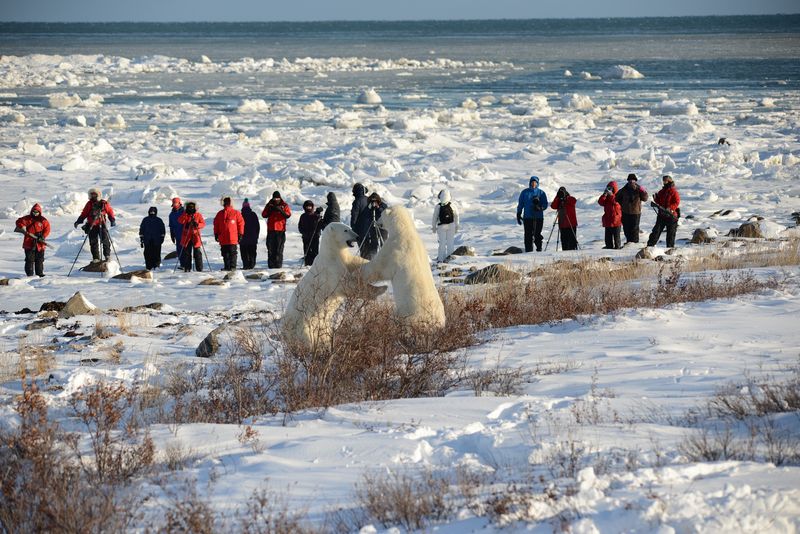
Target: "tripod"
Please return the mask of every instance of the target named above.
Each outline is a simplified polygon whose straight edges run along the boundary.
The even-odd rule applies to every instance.
[[[117,262],[121,269],[123,269],[117,253],[115,245],[112,239],[109,231],[105,223],[105,218],[104,216],[101,225],[102,230],[105,234],[108,239],[115,256],[117,260]]]
[[[368,229],[364,237],[358,247],[359,255],[361,254],[361,250],[366,242],[371,233],[374,229],[376,237],[377,246],[376,253],[382,248],[383,244],[383,239],[376,221],[376,210],[372,209],[372,220]]]
[[[557,214],[547,240],[544,251],[545,250],[546,251],[549,245],[553,232],[555,228],[558,223],[560,215],[560,209]],[[558,246],[558,237],[557,235],[557,239],[556,250]]]
[[[73,270],[79,256],[88,238],[88,233],[86,233],[86,234],[78,253],[77,253],[72,265],[67,275],[68,278]]]

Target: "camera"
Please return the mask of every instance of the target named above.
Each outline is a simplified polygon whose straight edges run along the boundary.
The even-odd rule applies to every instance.
[[[315,213],[318,214],[322,213],[323,209],[322,207],[318,207],[317,209],[316,207]]]
[[[605,194],[610,195],[614,192],[613,191],[611,188],[606,188],[605,190]]]

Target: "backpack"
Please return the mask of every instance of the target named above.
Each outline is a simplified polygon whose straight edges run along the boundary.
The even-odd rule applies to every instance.
[[[446,205],[441,205],[439,210],[438,219],[440,225],[453,223],[454,219],[454,213],[450,203],[444,204]]]

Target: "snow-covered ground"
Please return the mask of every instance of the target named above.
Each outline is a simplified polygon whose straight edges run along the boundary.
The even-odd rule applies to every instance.
[[[277,189],[297,213],[306,198],[322,206],[327,191],[337,192],[344,221],[348,222],[352,184],[360,181],[391,204],[409,207],[432,258],[437,250],[430,220],[437,192],[448,187],[462,214],[458,243],[475,247],[477,256],[452,261],[464,269],[498,263],[526,272],[564,258],[632,259],[639,248],[605,251],[597,198],[611,178],[622,184],[630,171],[652,195],[664,174],[672,175],[683,200],[677,254],[692,257],[701,246],[686,243],[697,227],[723,234],[758,215],[767,237],[779,241],[798,237],[791,214],[800,209],[800,96],[773,84],[759,92],[637,92],[616,84],[637,83],[634,67],[621,66],[603,77],[616,80],[599,91],[589,84],[581,94],[467,94],[455,106],[427,100],[424,94],[405,94],[414,107],[384,107],[374,99],[391,89],[347,86],[331,102],[292,95],[299,103],[273,102],[227,86],[217,90],[234,105],[219,106],[212,87],[195,99],[160,95],[159,76],[184,76],[198,87],[225,74],[269,76],[311,71],[319,76],[374,72],[395,75],[492,72],[513,67],[495,62],[376,60],[349,58],[223,62],[152,58],[42,56],[0,59],[0,85],[6,98],[30,96],[26,102],[0,108],[0,178],[4,192],[0,215],[0,277],[10,281],[0,288],[0,348],[5,382],[0,387],[2,424],[14,425],[13,399],[20,390],[18,359],[21,347],[50,345],[55,364],[40,377],[54,414],[64,415],[68,397],[88,382],[110,379],[128,383],[157,382],[180,362],[195,362],[194,349],[213,328],[232,320],[273,321],[289,298],[293,284],[236,276],[215,287],[197,284],[208,277],[222,279],[220,252],[209,231],[203,232],[212,272],[179,274],[166,262],[151,281],[123,281],[70,269],[85,236],[73,227],[90,187],[100,187],[118,214],[112,237],[123,270],[144,268],[137,227],[151,205],[166,219],[172,196],[195,201],[207,220],[214,218],[221,195],[232,195],[238,207],[246,196],[258,211]],[[532,500],[523,514],[505,519],[513,530],[595,532],[796,532],[800,526],[800,466],[749,461],[695,462],[680,447],[699,428],[685,421],[723,386],[743,383],[747,376],[790,377],[800,363],[800,332],[793,326],[800,311],[798,268],[788,266],[782,286],[752,296],[589,317],[547,326],[520,326],[491,332],[486,342],[467,350],[474,367],[555,368],[558,372],[536,375],[516,396],[475,396],[471,390],[457,390],[444,397],[366,403],[248,421],[259,437],[243,445],[239,425],[156,425],[150,428],[160,455],[172,445],[192,452],[186,472],[197,478],[214,507],[223,510],[241,503],[265,480],[319,526],[332,509],[355,506],[354,486],[367,473],[423,468],[452,473],[459,466],[486,473],[494,487],[545,477],[559,498]],[[557,252],[554,234],[547,252],[495,257],[492,253],[523,242],[514,219],[517,195],[534,173],[550,199],[561,185],[577,198],[579,252]],[[21,239],[12,226],[37,201],[53,225],[43,279],[23,277]],[[162,302],[162,309],[83,316],[29,331],[25,327],[40,317],[12,312],[70,298],[77,290],[102,311]],[[460,532],[500,527],[463,506],[437,531]],[[283,272],[303,273],[297,214],[290,219]],[[796,445],[800,429],[796,412],[775,419]],[[573,447],[579,448],[574,470],[547,472]],[[257,273],[276,274],[267,270],[262,233]],[[653,212],[642,213],[642,242],[654,221]],[[722,255],[740,243],[707,245]],[[86,245],[76,267],[89,262]],[[91,337],[100,326],[112,336]],[[437,274],[452,266],[431,266]],[[545,234],[554,223],[548,213]]]

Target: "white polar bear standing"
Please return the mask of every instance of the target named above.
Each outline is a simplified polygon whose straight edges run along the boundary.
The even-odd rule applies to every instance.
[[[392,207],[383,211],[377,223],[388,231],[388,238],[373,260],[361,267],[361,276],[367,283],[382,280],[391,280],[397,315],[412,326],[432,328],[441,328],[445,326],[445,316],[444,307],[434,282],[426,249],[416,229],[409,211],[403,207]]]
[[[346,295],[355,293],[358,288],[357,280],[353,273],[368,261],[351,253],[347,248],[355,246],[359,236],[349,227],[341,223],[331,223],[322,231],[319,253],[309,271],[301,279],[291,297],[284,314],[281,326],[284,340],[290,342],[300,343],[313,348],[331,338],[333,331],[333,318]],[[372,288],[370,297],[374,298],[385,291],[385,288]]]

